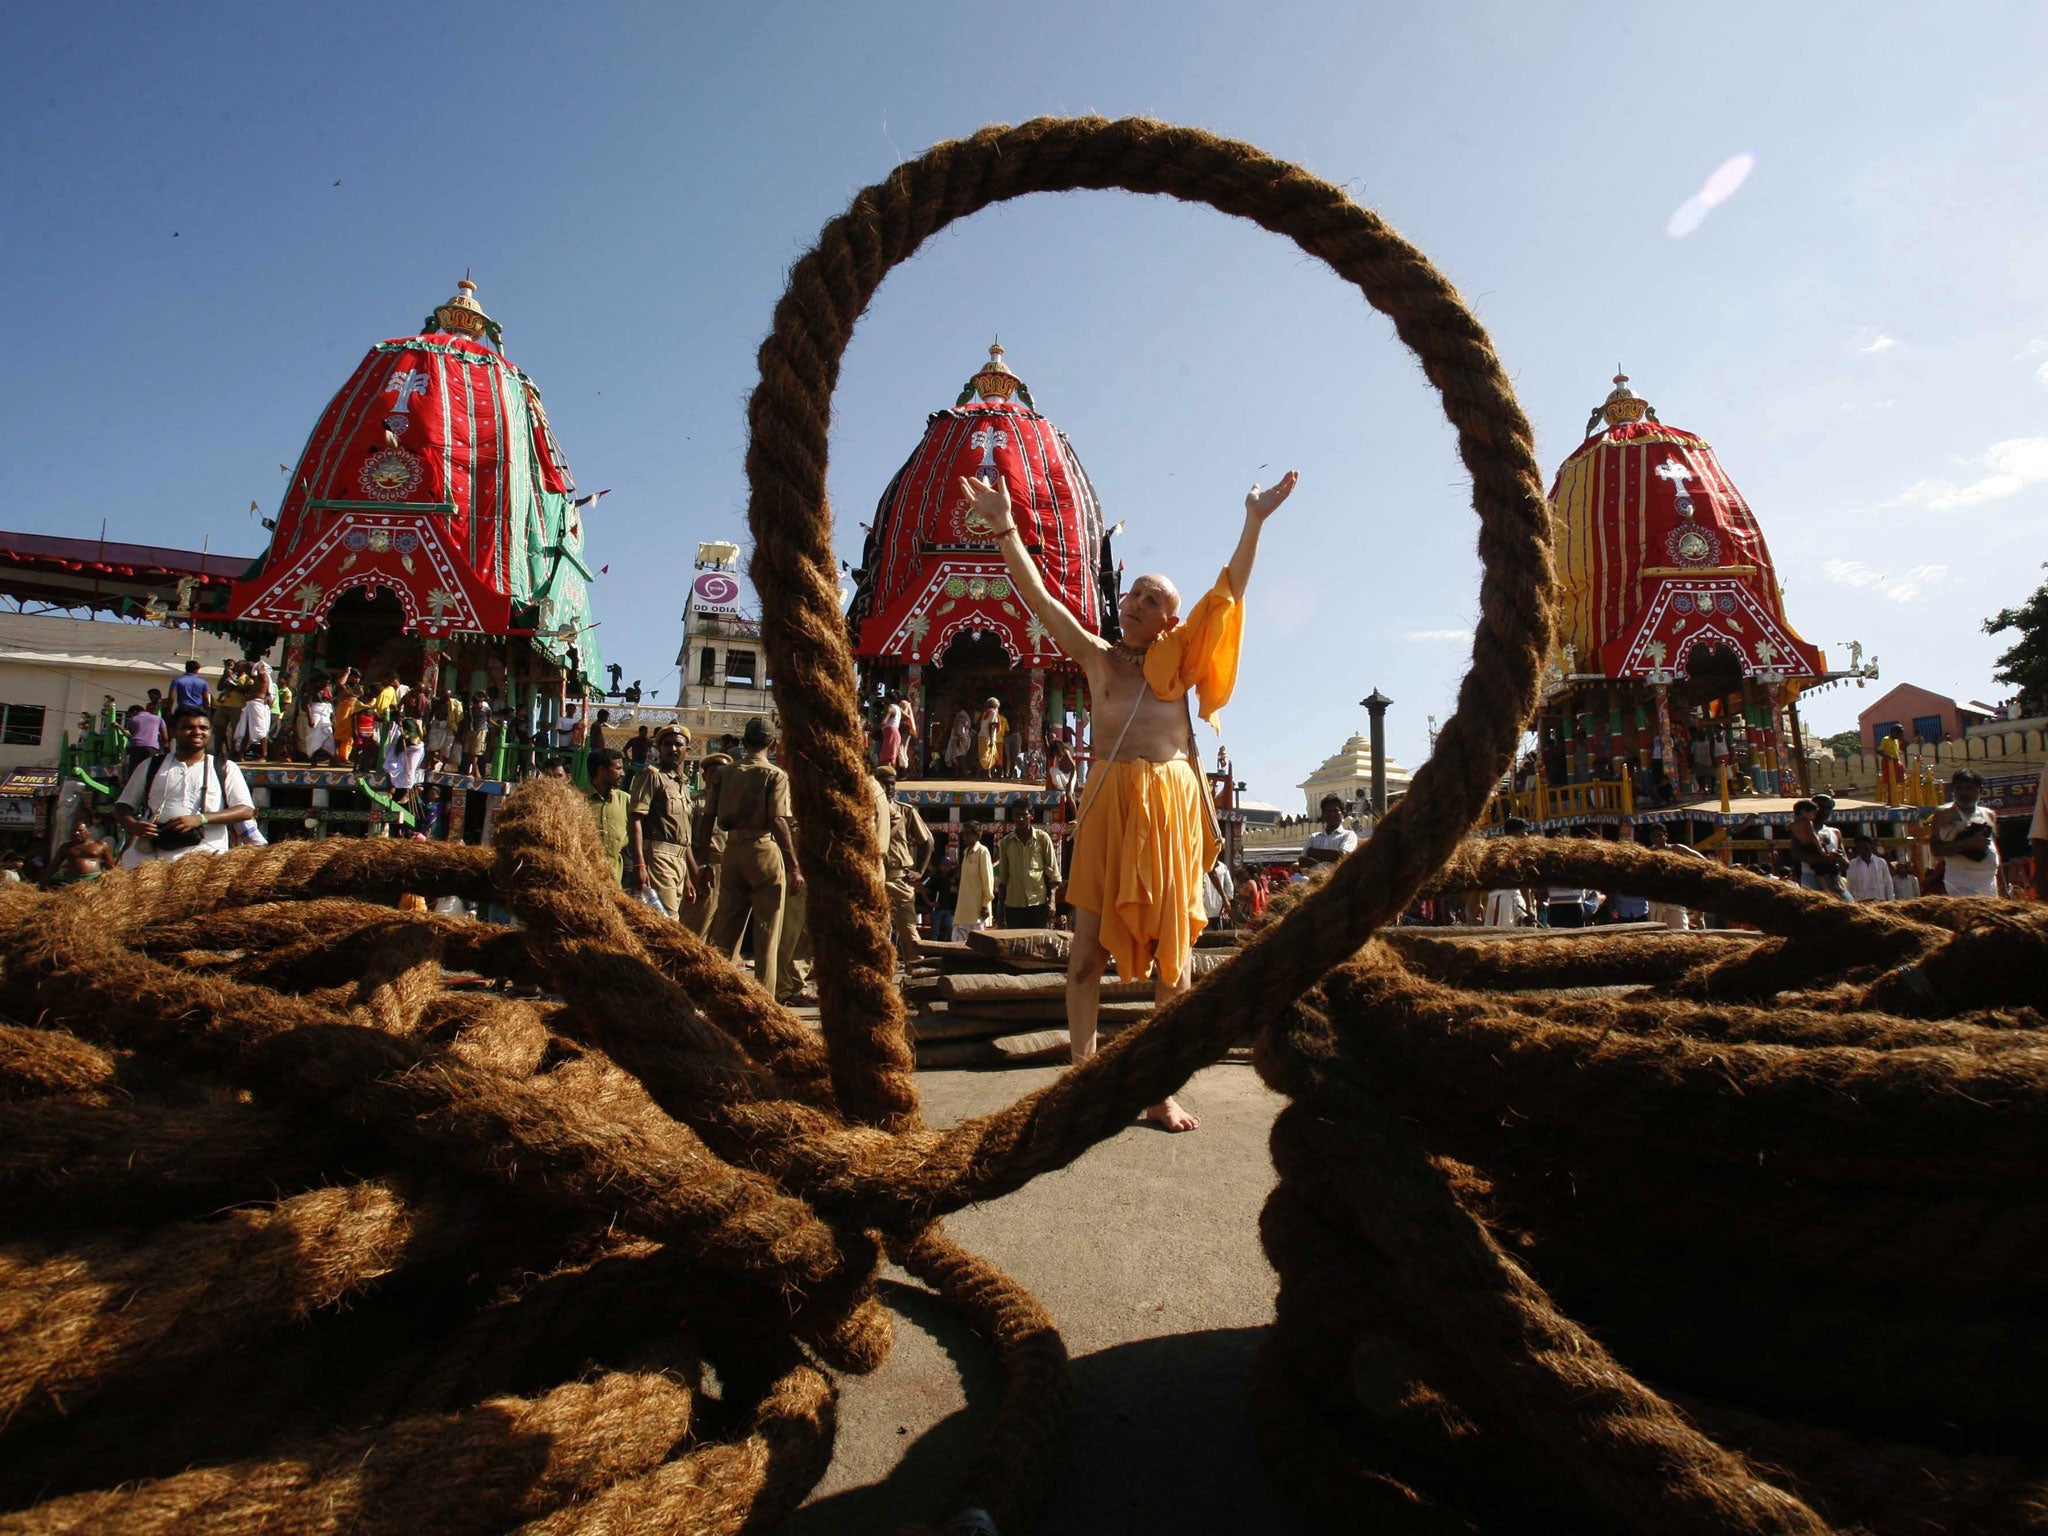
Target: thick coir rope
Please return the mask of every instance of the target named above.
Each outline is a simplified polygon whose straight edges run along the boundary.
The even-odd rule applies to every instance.
[[[1891,1200],[1881,1218],[1966,1236],[1993,1283],[1927,1291],[1903,1253],[1831,1228],[1786,1254],[1816,1328],[1896,1316],[1910,1403],[1885,1424],[1928,1424],[1960,1399],[1928,1359],[1944,1304],[2025,1308],[1995,1282],[2034,1272],[1960,1203],[1972,1177],[2012,1190],[2031,1151],[2024,1124],[1948,1101],[2030,1082],[2029,1003],[1973,974],[1985,958],[2039,961],[2038,931],[2003,908],[1868,919],[1719,873],[1603,864],[1600,883],[1688,893],[1770,930],[1751,946],[1494,959],[1447,986],[1363,948],[1438,870],[1465,885],[1559,879],[1579,850],[1459,850],[1515,745],[1551,635],[1550,530],[1527,426],[1478,323],[1424,258],[1336,188],[1246,146],[1149,122],[1040,121],[940,146],[861,195],[791,274],[750,411],[755,567],[785,722],[824,986],[823,1035],[808,1031],[708,949],[611,885],[586,805],[568,787],[540,782],[507,799],[494,848],[338,839],[152,865],[54,895],[0,888],[0,1140],[0,1274],[0,1501],[23,1532],[152,1521],[151,1529],[304,1532],[375,1502],[389,1529],[760,1530],[804,1499],[831,1455],[833,1370],[871,1369],[890,1341],[871,1283],[885,1253],[957,1305],[1003,1360],[1006,1394],[957,1498],[961,1529],[1029,1530],[1063,1443],[1067,1372],[1053,1323],[1020,1287],[946,1238],[936,1219],[1069,1162],[1260,1024],[1262,1068],[1297,1099],[1274,1131],[1282,1182],[1264,1229],[1282,1283],[1274,1343],[1255,1383],[1262,1435],[1303,1491],[1390,1529],[1823,1530],[1803,1483],[1764,1477],[1732,1447],[1853,1462],[1863,1425],[1728,1387],[1740,1364],[1704,1327],[1666,1349],[1671,1384],[1702,1399],[1697,1422],[1626,1370],[1551,1296],[1655,1300],[1654,1265],[1714,1253],[1679,1221],[1641,1218],[1701,1183],[1717,1220],[1739,1221],[1753,1148],[1713,1139],[1777,1127],[1764,1166]],[[1386,311],[1442,395],[1473,481],[1484,571],[1473,667],[1433,757],[1373,840],[1196,990],[1039,1094],[943,1133],[921,1125],[865,810],[859,727],[825,507],[826,425],[839,356],[882,275],[948,222],[1008,196],[1113,186],[1203,201],[1293,237]],[[2005,1476],[2032,1431],[2016,1393],[1986,1394],[1962,1461],[1922,1463],[1979,1491],[1977,1510],[2024,1507]],[[500,903],[519,928],[391,910],[404,892]],[[1851,1056],[1771,1071],[1795,1013]],[[1626,983],[1595,1031],[1553,989]],[[1569,1066],[1573,1051],[1629,1112],[1610,1127]],[[1816,1203],[1809,1201],[1737,1233],[1759,1255]],[[441,1481],[417,1476],[418,1446],[465,1445]],[[1582,1212],[1542,1179],[1548,1156],[1592,1191]],[[1488,1082],[1493,1116],[1463,1112],[1457,1073]],[[477,994],[478,979],[542,987],[550,1001]],[[605,1414],[621,1444],[611,1459],[584,1456]],[[1642,1143],[1642,1179],[1595,1178]],[[1420,1131],[1387,1103],[1447,1105]],[[1495,1060],[1530,1061],[1530,1107]],[[1856,1264],[1854,1295],[1826,1294],[1835,1263]],[[1826,1097],[1877,1094],[1862,1118]],[[1612,1238],[1620,1281],[1593,1268]]]
[[[1989,902],[1926,924],[1932,909],[1858,909],[1760,877],[1626,846],[1511,838],[1468,849],[1433,884],[1443,891],[1552,885],[1609,890],[1748,915],[1765,937],[1732,956],[1720,936],[1625,934],[1459,945],[1441,939],[1375,941],[1261,1035],[1260,1069],[1295,1100],[1273,1131],[1281,1182],[1263,1221],[1282,1291],[1260,1389],[1291,1413],[1350,1425],[1351,1470],[1316,1482],[1336,1497],[1391,1483],[1454,1527],[1727,1530],[1826,1518],[1869,1532],[2048,1530],[2048,1426],[2037,1384],[2048,1363],[2048,1205],[2037,1188],[2048,1141],[2048,1042],[2039,1005],[2048,961],[2048,913]],[[1773,1480],[1808,1503],[1802,1508],[1692,1506],[1678,1498],[1706,1446],[1694,1424],[1783,1468]],[[1672,1479],[1665,1489],[1636,1489],[1596,1463],[1621,1414],[1655,1427]],[[1754,982],[1759,959],[1810,976],[1830,948],[1850,958],[1814,993],[1775,992],[1766,1007],[1700,1004],[1734,974]],[[1577,943],[1605,961],[1612,984],[1598,998],[1558,992],[1594,980],[1590,962],[1561,981],[1562,952]],[[1919,1018],[1881,1012],[1872,1003],[1918,973]],[[2011,963],[1962,984],[1962,959],[1995,942]],[[1684,1410],[1647,1396],[1644,1380],[1683,1395]],[[1575,1390],[1548,1396],[1549,1372]]]

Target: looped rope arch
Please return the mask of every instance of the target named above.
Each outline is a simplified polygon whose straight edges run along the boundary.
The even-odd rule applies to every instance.
[[[1258,976],[1238,976],[1232,992],[1290,1002],[1402,907],[1476,821],[1532,710],[1554,623],[1549,512],[1529,426],[1483,327],[1448,281],[1420,251],[1337,186],[1245,143],[1147,119],[1041,118],[938,145],[857,195],[794,268],[759,356],[760,381],[750,400],[747,466],[755,584],[791,762],[803,866],[823,898],[810,906],[833,1081],[843,1110],[895,1129],[916,1123],[915,1095],[866,806],[863,740],[852,656],[840,611],[827,491],[830,407],[844,349],[884,277],[938,231],[991,205],[1034,193],[1105,189],[1169,196],[1253,221],[1322,261],[1389,319],[1440,395],[1471,479],[1480,535],[1482,619],[1457,704],[1405,798],[1323,893],[1293,914],[1271,942],[1243,960]]]
[[[1545,520],[1521,421],[1478,328],[1423,260],[1332,188],[1242,146],[1155,124],[1045,123],[943,146],[860,201],[792,280],[754,402],[756,554],[797,751],[833,1019],[823,1040],[707,947],[618,888],[583,797],[543,779],[507,797],[492,847],[333,838],[146,866],[57,892],[0,884],[0,1437],[0,1528],[306,1536],[333,1530],[765,1530],[813,1489],[832,1454],[836,1372],[873,1370],[891,1341],[874,1283],[882,1249],[954,1306],[1000,1357],[1004,1397],[954,1499],[957,1529],[1031,1530],[1066,1441],[1066,1353],[1051,1319],[1023,1287],[947,1239],[937,1218],[1067,1164],[1256,1025],[1259,1073],[1293,1100],[1273,1125],[1274,1189],[1259,1224],[1280,1288],[1252,1383],[1255,1425],[1281,1481],[1335,1528],[1773,1533],[2038,1532],[2048,1218],[2038,1179],[2048,1136],[2048,916],[2013,903],[1933,900],[1868,911],[1676,854],[1519,838],[1457,848],[1529,705],[1550,611]],[[850,665],[831,576],[823,414],[846,335],[882,273],[949,217],[1021,191],[1134,183],[1255,217],[1368,276],[1443,391],[1475,478],[1487,602],[1459,709],[1409,800],[1314,892],[1288,892],[1242,954],[1152,1022],[1008,1109],[940,1131],[919,1126],[871,876]],[[1437,890],[1571,883],[1714,908],[1766,936],[1627,932],[1483,945],[1378,926],[1427,878]],[[501,902],[519,926],[393,910],[399,893]],[[552,996],[480,994],[479,975]]]

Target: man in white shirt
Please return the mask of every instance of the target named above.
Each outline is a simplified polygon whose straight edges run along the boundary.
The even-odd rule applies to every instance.
[[[1356,849],[1358,842],[1357,833],[1343,826],[1344,802],[1336,795],[1327,795],[1319,802],[1324,830],[1309,837],[1305,842],[1302,863],[1306,865],[1333,864]]]
[[[1895,882],[1889,866],[1878,854],[1874,839],[1869,833],[1859,833],[1855,838],[1853,855],[1848,862],[1847,881],[1852,899],[1858,902],[1893,901],[1897,896]]]
[[[1978,803],[1982,780],[1974,770],[1958,769],[1950,780],[1951,801],[1936,809],[1931,828],[1931,851],[1944,861],[1944,894],[1955,897],[2000,895],[1999,854],[1996,843],[1997,824],[1995,814]]]
[[[232,824],[253,820],[256,811],[238,765],[209,755],[212,731],[208,710],[187,705],[176,712],[172,722],[174,750],[135,767],[116,803],[116,813],[132,840],[122,859],[122,868],[132,868],[146,860],[174,861],[192,852],[222,853],[229,850]]]
[[[552,729],[553,743],[558,751],[572,750],[581,718],[578,706],[572,701],[564,709],[555,722]]]

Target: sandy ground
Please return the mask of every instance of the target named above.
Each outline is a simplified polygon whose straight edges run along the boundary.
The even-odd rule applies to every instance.
[[[1246,1423],[1245,1382],[1258,1334],[1271,1319],[1275,1280],[1259,1246],[1255,1218],[1273,1180],[1265,1140],[1282,1100],[1264,1088],[1248,1065],[1224,1064],[1201,1071],[1181,1097],[1204,1121],[1201,1131],[1176,1137],[1137,1125],[1012,1195],[947,1219],[950,1233],[1027,1285],[1051,1311],[1073,1358],[1075,1408],[1068,1455],[1040,1530],[1047,1536],[1098,1536],[1127,1532],[1305,1534],[1310,1528],[1267,1480]],[[881,1291],[896,1320],[896,1345],[884,1367],[866,1378],[843,1378],[838,1445],[833,1465],[810,1502],[785,1528],[807,1536],[893,1532],[912,1519],[945,1520],[953,1490],[1000,1394],[1000,1377],[990,1351],[930,1292],[896,1272]],[[1056,1068],[919,1074],[926,1117],[939,1126],[995,1109],[1054,1078]]]

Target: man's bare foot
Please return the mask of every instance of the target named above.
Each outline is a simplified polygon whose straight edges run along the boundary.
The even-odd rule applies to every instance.
[[[1159,1126],[1166,1131],[1175,1133],[1196,1130],[1200,1123],[1198,1118],[1184,1109],[1170,1096],[1160,1103],[1143,1111],[1141,1117]]]

